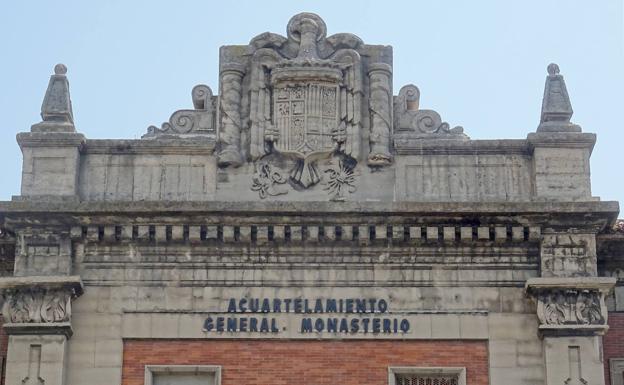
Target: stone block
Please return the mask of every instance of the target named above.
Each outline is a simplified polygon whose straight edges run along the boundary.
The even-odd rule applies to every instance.
[[[172,241],[177,241],[177,242],[185,240],[184,239],[184,226],[182,225],[173,225],[171,229],[171,237]]]
[[[179,322],[180,314],[162,313],[153,313],[150,320],[152,333],[150,337],[155,338],[179,338]]]
[[[490,236],[489,231],[490,231],[489,227],[487,227],[481,226],[477,228],[477,238],[480,240],[489,240],[490,238]]]
[[[284,242],[286,238],[286,232],[285,234],[286,227],[281,225],[277,225],[273,226],[273,239],[277,242]]]
[[[431,227],[431,226],[426,228],[426,235],[427,241],[436,242],[438,241],[438,227]]]
[[[72,226],[70,230],[70,237],[72,240],[81,239],[83,235],[82,228],[82,226]]]
[[[121,367],[75,367],[73,366],[68,369],[67,385],[78,385],[82,384],[95,385],[104,385],[117,384],[121,383],[121,374],[122,370]]]
[[[614,288],[615,304],[615,311],[624,311],[624,286],[617,286]]]
[[[358,241],[362,244],[366,244],[371,241],[370,240],[370,231],[369,226],[365,225],[360,225],[358,228]]]
[[[544,384],[543,366],[535,366],[533,367],[503,367],[505,368],[497,367],[492,367],[490,370],[490,383],[494,385],[495,384],[533,385],[540,384]]]
[[[396,241],[403,241],[404,239],[404,226],[398,225],[393,225],[392,228],[392,239]]]
[[[6,384],[22,384],[24,378],[28,375],[30,368],[29,362],[33,359],[39,361],[38,375],[46,384],[57,385],[64,385],[67,354],[67,338],[63,335],[11,335],[9,338],[9,346],[7,354],[6,374],[5,378]]]
[[[421,227],[411,226],[409,228],[409,236],[411,240],[420,240],[422,235],[422,232]]]
[[[432,329],[433,327],[432,322],[432,318],[430,314],[421,314],[417,316],[417,320],[413,326],[412,324],[412,329],[409,334],[414,338],[421,339],[432,339]]]
[[[150,233],[149,226],[143,225],[139,225],[138,228],[137,238],[140,240],[148,240],[150,236]]]
[[[206,239],[209,240],[216,240],[218,237],[218,226],[212,225],[208,225],[210,226],[206,226]]]
[[[269,237],[269,230],[268,226],[264,225],[259,225],[258,227],[257,225],[256,240],[257,244],[262,245],[264,245],[268,243]]]
[[[164,288],[165,300],[165,309],[172,311],[188,311],[192,310],[192,287],[180,287],[170,286]]]
[[[223,235],[223,241],[226,242],[231,243],[235,241],[235,228],[234,226],[224,225],[222,229]]]
[[[104,241],[109,242],[114,242],[116,239],[116,231],[115,226],[107,225],[108,226],[104,226],[103,239]]]
[[[602,345],[600,336],[594,336],[588,337],[576,336],[574,337],[545,337],[543,342],[544,350],[544,358],[546,366],[546,376],[547,384],[566,383],[570,379],[578,383],[597,384],[604,384],[604,365],[602,361]]]
[[[461,337],[460,328],[460,320],[458,314],[431,314],[432,324],[432,339],[457,339]]]
[[[132,240],[133,236],[133,227],[135,226],[129,225],[124,225],[122,226],[121,227],[121,239],[125,241]]]
[[[239,240],[240,242],[244,242],[246,243],[251,242],[251,226],[245,225],[239,227]]]
[[[189,226],[189,241],[195,243],[199,242],[201,239],[201,226],[194,225],[190,225],[192,226]]]
[[[524,239],[524,227],[517,226],[513,226],[515,227],[512,227],[512,240],[515,241],[523,241]]]
[[[68,362],[71,368],[72,366],[81,367],[91,367],[95,366],[95,338],[79,338],[75,335],[69,340],[68,351]]]
[[[347,241],[352,241],[353,239],[353,226],[349,225],[346,225],[341,227],[342,233],[342,240]]]
[[[529,229],[528,236],[529,240],[533,240],[533,241],[542,239],[541,238],[541,227],[535,226],[530,226]]]
[[[298,242],[302,240],[302,227],[300,226],[290,226],[291,241],[293,241]]]
[[[308,225],[307,228],[308,241],[317,242],[318,242],[319,238],[319,226],[313,225]]]
[[[164,225],[157,225],[153,227],[155,228],[154,239],[158,242],[165,242],[167,239],[167,235],[166,226]]]
[[[496,226],[494,229],[495,241],[498,242],[503,242],[507,241],[507,228],[502,226]]]
[[[459,315],[459,323],[460,335],[462,339],[488,339],[489,333],[487,319],[486,315]]]
[[[473,232],[472,227],[470,227],[462,226],[460,229],[460,236],[461,240],[466,241],[472,240],[473,235],[472,230]]]
[[[488,317],[488,326],[490,338],[504,340],[508,339],[523,340],[529,340],[538,338],[538,323],[537,316],[532,314],[495,313],[490,313]]]
[[[123,338],[150,338],[152,335],[152,329],[151,318],[150,314],[146,313],[125,313],[122,318],[121,329],[121,334]]]
[[[95,367],[121,367],[123,354],[123,343],[121,339],[99,339],[95,341]]]
[[[379,240],[385,240],[387,237],[387,226],[385,225],[376,225],[375,228],[375,238]]]
[[[337,238],[336,230],[336,226],[330,225],[326,226],[324,226],[324,235],[327,241],[335,241]]]
[[[454,242],[456,237],[455,227],[446,226],[444,227],[443,228],[443,238],[445,242]]]
[[[91,242],[95,242],[99,241],[99,228],[100,227],[91,225],[87,227],[87,234],[86,239]]]
[[[490,367],[495,368],[513,368],[517,367],[517,340],[511,339],[493,339],[489,341]]]

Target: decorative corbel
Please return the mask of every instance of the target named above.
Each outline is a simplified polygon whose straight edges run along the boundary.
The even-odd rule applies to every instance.
[[[544,336],[589,335],[603,335],[608,329],[607,319],[608,314],[605,302],[605,297],[613,288],[616,282],[616,278],[606,277],[559,278],[546,278],[540,277],[527,280],[524,291],[537,302],[537,315],[540,323],[539,328],[540,333]]]
[[[0,292],[3,298],[2,314],[4,318],[3,326],[7,334],[65,334],[68,338],[72,335],[71,320],[71,305],[73,300],[83,294],[84,286],[79,276],[31,276],[27,277],[13,277],[0,279]]]

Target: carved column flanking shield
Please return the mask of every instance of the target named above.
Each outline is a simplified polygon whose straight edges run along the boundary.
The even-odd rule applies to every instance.
[[[392,67],[385,63],[376,63],[369,66],[370,96],[369,106],[371,118],[371,128],[370,137],[371,147],[368,162],[369,165],[378,166],[386,165],[392,163],[392,156],[390,152],[390,141],[393,121],[392,114],[393,107],[392,86]]]
[[[242,127],[241,114],[242,82],[245,71],[244,67],[235,63],[225,63],[221,71],[220,82],[221,82],[220,103],[221,131],[219,136],[220,140],[220,149],[218,161],[220,166],[238,166],[242,164],[243,160],[241,149],[241,131]]]
[[[83,293],[84,289],[81,279],[77,276],[30,276],[28,277],[13,277],[0,279],[0,289],[3,299],[2,313],[4,320],[3,326],[7,334],[63,334],[68,337],[72,336],[71,319],[71,307],[72,301]]]
[[[537,301],[537,315],[540,323],[539,328],[541,334],[545,336],[590,335],[603,335],[608,329],[607,319],[608,315],[607,308],[605,304],[605,297],[613,288],[616,282],[616,278],[602,277],[584,277],[582,278],[530,278],[525,286],[526,293]]]

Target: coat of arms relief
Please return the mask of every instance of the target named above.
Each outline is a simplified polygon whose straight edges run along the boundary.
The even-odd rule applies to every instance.
[[[218,166],[223,170],[231,170],[244,165],[253,165],[253,175],[249,177],[250,189],[259,193],[260,199],[313,188],[320,184],[330,199],[343,200],[356,191],[360,171],[373,172],[392,164],[398,147],[413,145],[413,140],[448,138],[465,138],[461,128],[450,129],[435,111],[418,109],[419,90],[411,85],[402,88],[398,97],[392,95],[392,47],[382,45],[369,45],[353,34],[341,33],[328,36],[325,23],[317,14],[301,13],[290,19],[286,37],[268,32],[258,35],[247,45],[222,47],[220,51],[219,97],[213,97],[208,86],[200,86],[192,94],[196,110],[178,110],[162,128],[151,127],[146,138],[176,136],[217,135]]]
[[[261,184],[284,184],[285,178],[296,188],[306,189],[320,182],[334,186],[343,182],[331,176],[348,175],[348,185],[327,189],[339,191],[333,195],[338,199],[356,188],[353,182],[356,164],[362,163],[379,168],[392,163],[390,144],[392,121],[391,56],[389,47],[367,46],[356,36],[349,34],[339,34],[327,37],[325,23],[318,15],[304,12],[293,17],[288,24],[287,37],[266,33],[254,38],[248,46],[248,55],[222,57],[221,92],[225,99],[221,106],[221,122],[219,162],[221,166],[237,166],[248,160],[256,164],[253,186],[268,195],[285,193],[278,185],[260,189]],[[245,139],[244,125],[239,114],[248,102],[248,135]],[[372,97],[366,93],[369,87],[376,100],[370,103],[370,112],[364,111],[365,105]],[[248,100],[236,90],[249,89]],[[372,125],[364,122],[363,118],[370,115]],[[237,77],[228,75],[236,67]],[[241,104],[238,108],[231,106],[232,102]],[[367,67],[369,79],[364,79]],[[250,149],[245,152],[246,140]]]

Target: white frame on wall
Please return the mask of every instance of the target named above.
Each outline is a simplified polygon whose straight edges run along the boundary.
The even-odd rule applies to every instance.
[[[458,381],[458,385],[466,385],[466,367],[388,367],[388,385],[396,385],[396,375],[400,374],[415,375],[452,375],[457,376]]]
[[[153,373],[173,373],[196,374],[210,374],[214,375],[215,385],[221,385],[221,366],[215,365],[145,365],[144,385],[153,385]]]
[[[611,384],[614,385],[624,384],[624,380],[622,380],[622,373],[624,373],[624,358],[612,358],[609,360],[610,372]]]

